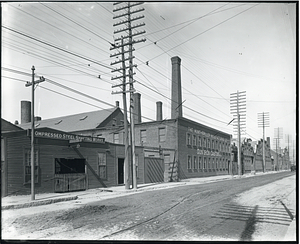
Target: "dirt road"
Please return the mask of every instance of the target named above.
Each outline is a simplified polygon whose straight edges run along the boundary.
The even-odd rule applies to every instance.
[[[2,239],[15,239],[96,240],[220,240],[263,240],[267,241],[283,239],[289,225],[295,214],[295,188],[296,182],[294,173],[285,172],[248,178],[236,179],[200,185],[191,185],[174,188],[151,191],[85,204],[78,203],[76,207],[60,209],[67,203],[59,203],[48,206],[48,211],[20,216],[13,214],[16,210],[3,210]]]

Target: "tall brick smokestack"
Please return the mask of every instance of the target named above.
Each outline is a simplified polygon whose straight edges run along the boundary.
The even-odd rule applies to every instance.
[[[157,103],[156,101],[157,108],[156,112],[157,112],[156,116],[156,120],[159,121],[161,121],[163,116],[162,115],[162,103],[163,102],[159,101]]]
[[[133,114],[134,112],[133,116],[134,124],[141,123],[141,94],[139,93],[134,93],[134,103]]]
[[[31,121],[31,102],[29,101],[21,101],[21,124],[26,123],[32,122]]]
[[[171,105],[171,119],[175,119],[179,117],[182,117],[182,99],[181,80],[181,74],[180,69],[181,59],[177,56],[171,58],[172,66],[172,93],[171,100],[172,98]]]

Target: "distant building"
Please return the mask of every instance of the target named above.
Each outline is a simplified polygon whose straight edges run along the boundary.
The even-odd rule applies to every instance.
[[[263,139],[261,139],[261,140],[257,142],[255,156],[254,161],[255,159],[255,171],[258,172],[262,172],[264,171],[263,158]],[[274,170],[273,169],[273,166],[271,158],[270,140],[270,137],[267,137],[267,139],[264,144],[265,146],[265,161],[266,167],[265,172]]]
[[[241,152],[242,170],[242,174],[254,172],[256,170],[255,167],[255,163],[254,158],[255,156],[253,147],[251,143],[251,139],[245,139],[241,146]]]

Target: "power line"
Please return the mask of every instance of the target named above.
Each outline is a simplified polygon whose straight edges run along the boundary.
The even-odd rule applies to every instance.
[[[168,52],[176,48],[193,39],[211,30],[228,21],[245,12],[258,5],[260,4],[255,4],[257,5],[252,6],[249,8],[236,14],[229,18],[217,24],[210,28],[209,28],[202,32],[194,36],[179,44],[173,47],[166,51],[167,52]],[[149,60],[150,61],[157,58],[158,57],[164,54],[164,53],[161,54],[156,56]]]
[[[69,87],[54,81],[50,79],[47,78],[44,80],[52,84],[60,87],[70,91],[78,94],[88,98],[104,104],[110,106],[115,107],[115,105],[110,104],[100,99],[98,99],[84,93]],[[7,71],[11,72],[28,76],[28,73],[22,72],[15,70],[3,67],[1,68]],[[30,74],[29,75],[30,77]]]
[[[98,49],[104,52],[108,53],[108,52],[103,50],[96,46],[88,42],[87,42],[84,40],[75,35],[71,34],[71,33],[66,31],[63,29],[59,28],[59,27],[48,22],[29,13],[19,8],[16,8],[15,6],[9,5],[16,9],[34,18],[39,20],[40,21],[49,25],[69,35],[70,35],[76,39],[77,39],[89,45],[93,46]]]
[[[225,9],[220,11],[214,12],[215,11],[218,9],[223,7],[229,4],[230,3],[226,4],[216,9],[209,13],[202,16],[185,21],[171,26],[165,28],[157,31],[151,32],[144,35],[147,36],[163,31],[179,26],[187,23],[193,22],[204,17],[205,17],[222,12],[235,8],[243,6],[248,4],[246,4],[240,5]]]
[[[35,41],[39,42],[51,47],[67,53],[71,55],[75,56],[88,61],[99,65],[109,69],[113,69],[110,67],[105,65],[91,59],[87,58],[83,56],[70,51],[64,49],[54,45],[55,44],[48,43],[44,41],[38,39],[29,35],[13,29],[2,25],[2,28],[6,29],[13,32],[31,39]]]
[[[101,107],[98,106],[84,101],[76,98],[73,96],[69,96],[67,95],[56,91],[45,87],[41,85],[38,86],[44,89],[52,92],[66,97],[80,102],[84,103],[88,105],[102,109],[103,109],[105,108]],[[19,79],[6,76],[1,76],[4,78],[10,79],[23,82],[24,83],[28,82],[22,79]]]
[[[110,44],[112,43],[110,42],[106,39],[96,33],[85,27],[77,22],[66,16],[57,11],[43,3],[40,2],[40,4],[41,4],[54,12],[70,21],[73,23],[74,23],[84,29],[100,38],[105,41],[109,43]]]

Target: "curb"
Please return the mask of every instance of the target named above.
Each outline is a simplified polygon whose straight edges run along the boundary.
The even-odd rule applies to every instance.
[[[26,208],[31,207],[45,205],[60,202],[65,201],[69,201],[78,199],[78,196],[73,196],[71,197],[59,198],[55,199],[45,200],[32,202],[21,204],[12,205],[4,206],[1,207],[1,210],[15,209]]]

